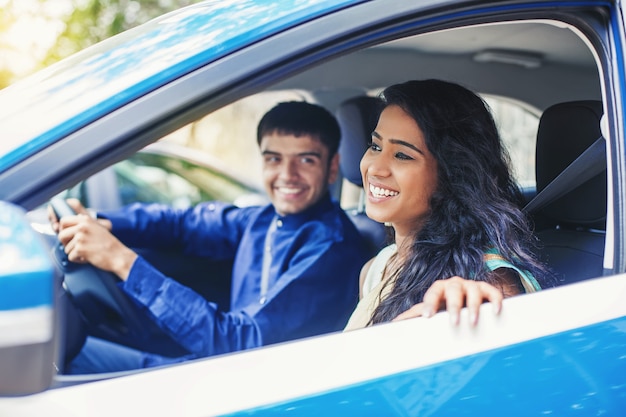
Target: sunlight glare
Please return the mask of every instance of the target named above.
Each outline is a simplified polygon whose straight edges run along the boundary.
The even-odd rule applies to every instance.
[[[18,1],[0,0],[0,8],[10,7],[17,18],[0,35],[0,66],[18,76],[29,72],[36,68],[47,52],[54,44],[58,36],[64,28],[63,17],[71,12],[73,7],[71,0],[49,0],[42,2],[35,0],[22,0]]]

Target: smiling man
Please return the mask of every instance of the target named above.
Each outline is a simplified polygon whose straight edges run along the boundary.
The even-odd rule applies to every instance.
[[[360,235],[338,204],[331,199],[328,188],[337,178],[339,167],[338,147],[340,138],[339,126],[331,114],[319,106],[303,102],[286,102],[279,104],[265,114],[258,125],[257,139],[263,159],[263,176],[265,187],[272,204],[262,207],[241,208],[218,202],[208,202],[183,210],[160,205],[131,205],[118,212],[99,213],[97,219],[91,218],[76,201],[69,201],[80,215],[64,217],[60,222],[52,220],[70,260],[76,262],[88,262],[101,269],[113,272],[122,279],[122,289],[149,311],[152,319],[191,354],[180,358],[168,358],[135,350],[90,337],[80,353],[68,366],[67,373],[109,372],[148,367],[256,347],[342,329],[358,300],[358,274],[367,257]],[[220,311],[217,305],[162,274],[129,247],[163,247],[165,243],[186,253],[220,260],[233,259],[231,311]]]

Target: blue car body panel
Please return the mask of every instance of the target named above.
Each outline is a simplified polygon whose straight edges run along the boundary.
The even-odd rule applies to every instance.
[[[277,415],[287,412],[300,417],[329,416],[422,416],[426,415],[455,416],[491,415],[497,410],[506,410],[506,416],[538,416],[543,415],[566,416],[596,415],[621,416],[626,409],[626,317],[522,343],[468,356],[419,369],[402,372],[329,392],[276,405],[228,414],[233,417]]]
[[[53,327],[55,312],[55,299],[58,274],[54,266],[50,251],[39,234],[34,231],[27,220],[23,209],[10,203],[0,202],[0,353],[27,348],[36,349],[54,340]],[[22,364],[10,358],[0,355],[0,371],[5,374],[21,368],[25,373],[34,367],[37,374],[42,370],[36,363]],[[6,390],[7,378],[0,381],[1,390]],[[51,379],[51,370],[48,366],[43,372]],[[52,359],[52,355],[47,355],[42,352],[40,357]],[[20,379],[16,377],[15,386],[19,386]],[[45,379],[39,384],[45,384]]]
[[[0,120],[4,130],[11,132],[0,144],[0,172],[70,133],[145,94],[185,74],[266,37],[338,9],[359,2],[352,0],[298,0],[264,1],[240,0],[227,3],[216,1],[191,6],[163,16],[135,29],[126,32],[87,49],[47,69],[23,82],[7,88],[0,96],[0,106],[3,110]],[[39,114],[39,120],[24,120],[23,114]]]
[[[21,209],[4,202],[0,202],[0,312],[21,309],[41,307],[52,308],[53,304],[53,288],[55,272],[51,260],[51,256],[40,236],[32,230],[31,225],[24,219],[25,211]],[[32,291],[35,287],[39,291]]]

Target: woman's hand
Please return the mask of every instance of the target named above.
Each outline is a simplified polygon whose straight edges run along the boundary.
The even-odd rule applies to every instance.
[[[393,321],[397,321],[417,317],[431,317],[438,311],[448,310],[452,324],[457,325],[460,320],[460,311],[463,307],[467,307],[469,314],[471,325],[476,325],[478,321],[479,307],[486,300],[492,303],[496,314],[500,313],[504,296],[501,290],[486,282],[469,280],[456,276],[447,279],[435,281],[424,295],[423,302],[415,305],[409,309],[397,316]]]

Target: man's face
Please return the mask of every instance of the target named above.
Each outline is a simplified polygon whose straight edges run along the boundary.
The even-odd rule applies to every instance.
[[[276,210],[281,215],[294,214],[302,211],[313,205],[326,193],[329,184],[335,181],[338,172],[339,158],[337,154],[329,161],[329,152],[324,144],[308,135],[298,136],[281,134],[274,132],[262,137],[260,148],[263,159],[263,179],[266,191]]]

